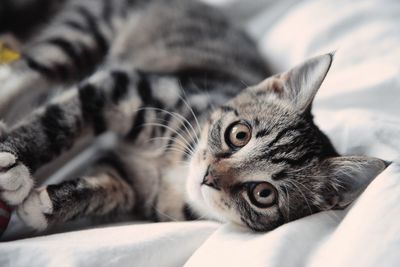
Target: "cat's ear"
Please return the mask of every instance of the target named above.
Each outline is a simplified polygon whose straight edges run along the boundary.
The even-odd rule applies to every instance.
[[[389,163],[377,158],[358,156],[350,156],[346,157],[337,157],[326,159],[325,166],[327,169],[327,173],[331,181],[331,185],[337,190],[337,194],[333,198],[329,200],[331,206],[335,208],[341,208],[345,207],[354,201],[375,177],[383,171],[389,164]]]
[[[262,83],[260,85],[268,88],[270,92],[278,93],[279,97],[288,99],[293,103],[295,108],[301,113],[310,112],[312,103],[315,96],[330,68],[333,58],[333,53],[329,53],[309,59],[309,60],[297,66],[286,72],[274,76]]]

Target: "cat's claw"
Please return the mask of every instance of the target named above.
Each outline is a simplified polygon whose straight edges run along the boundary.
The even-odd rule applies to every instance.
[[[7,152],[0,152],[0,198],[8,204],[11,205],[19,205],[26,199],[30,192],[34,184],[29,171],[27,167],[21,163],[17,161],[16,157],[12,154]]]
[[[37,189],[33,190],[26,200],[18,207],[17,212],[18,215],[23,222],[30,227],[36,230],[41,231],[46,229],[48,225],[48,221],[45,214],[51,214],[53,210],[53,206],[49,196],[46,189],[44,188],[42,189]]]

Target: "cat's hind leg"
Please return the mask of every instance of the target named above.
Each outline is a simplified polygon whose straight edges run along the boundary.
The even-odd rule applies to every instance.
[[[79,178],[73,180],[65,181],[59,184],[47,186],[39,189],[35,189],[17,210],[19,217],[29,226],[37,230],[43,230],[52,225],[72,220],[81,217],[106,216],[112,214],[125,214],[133,210],[135,202],[135,194],[132,186],[126,178],[123,172],[117,171],[113,165],[98,165],[92,174]]]
[[[31,39],[23,45],[21,51],[21,59],[8,65],[0,66],[0,119],[4,119],[8,122],[14,122],[29,111],[40,98],[51,93],[57,85],[64,85],[70,82],[76,82],[91,73],[97,65],[101,62],[108,51],[113,39],[118,32],[118,28],[112,23],[122,16],[119,9],[106,10],[108,1],[81,1],[73,0],[65,4],[64,8]],[[120,1],[114,1],[116,7],[122,5]]]

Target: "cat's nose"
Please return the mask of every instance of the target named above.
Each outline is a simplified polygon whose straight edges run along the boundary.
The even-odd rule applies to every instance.
[[[218,178],[217,178],[213,175],[212,171],[209,166],[203,178],[202,185],[205,185],[213,188],[217,190],[221,190],[219,186],[219,182]]]

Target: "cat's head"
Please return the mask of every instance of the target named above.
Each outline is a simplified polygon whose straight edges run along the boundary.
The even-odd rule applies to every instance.
[[[327,54],[312,59],[286,72],[269,78],[257,85],[247,89],[213,113],[205,125],[196,151],[191,161],[187,186],[189,197],[193,205],[202,212],[225,221],[230,221],[247,226],[254,230],[261,231],[270,230],[284,223],[324,210],[345,207],[357,197],[372,179],[386,167],[385,162],[376,158],[360,157],[342,157],[338,155],[328,139],[313,122],[311,111],[312,102],[332,63],[333,55]]]

